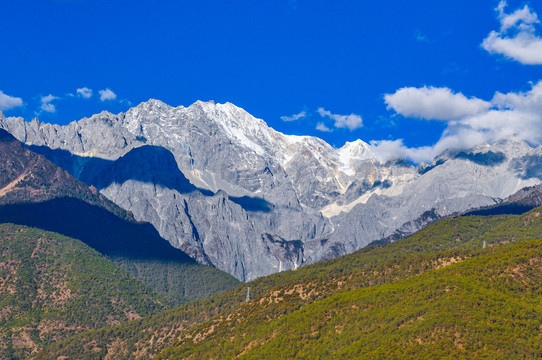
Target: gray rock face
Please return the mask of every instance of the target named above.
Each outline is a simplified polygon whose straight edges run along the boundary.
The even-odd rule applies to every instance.
[[[370,146],[360,140],[346,144],[338,150],[316,137],[283,135],[234,105],[197,102],[189,107],[171,107],[157,100],[150,100],[116,116],[105,112],[62,126],[0,116],[0,126],[80,179],[97,187],[101,193],[123,208],[132,212],[137,219],[151,222],[165,239],[203,263],[213,265],[241,279],[246,280],[352,252],[375,240],[410,233],[447,214],[496,203],[522,188],[542,182],[542,150],[516,140],[475,148],[468,152],[441,154],[432,165],[413,166],[403,161],[383,163],[378,161]]]

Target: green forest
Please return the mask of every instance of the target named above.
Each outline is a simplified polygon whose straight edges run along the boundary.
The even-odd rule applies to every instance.
[[[110,327],[85,332],[50,346],[37,354],[36,358],[45,359],[69,356],[75,358],[100,359],[106,356],[118,359],[144,359],[155,355],[163,359],[200,358],[327,358],[334,356],[349,358],[503,358],[539,358],[541,346],[541,247],[542,229],[541,208],[520,215],[470,216],[443,220],[420,231],[411,237],[389,244],[376,244],[342,257],[261,278],[208,298],[197,300],[151,316]],[[245,303],[247,287],[251,287],[251,300]]]
[[[0,224],[0,358],[13,359],[23,359],[42,347],[86,330],[108,326],[150,315],[168,307],[166,300],[103,256],[79,241],[53,233],[21,226]]]

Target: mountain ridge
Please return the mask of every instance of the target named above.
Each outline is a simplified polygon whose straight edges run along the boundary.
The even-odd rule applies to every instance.
[[[91,186],[103,182],[100,171],[113,162],[118,175],[132,168],[132,176],[123,176],[123,182],[100,188],[100,192],[134,215],[138,220],[151,222],[163,237],[202,263],[213,265],[245,281],[260,276],[348,253],[400,231],[403,236],[425,225],[424,214],[432,211],[434,220],[451,214],[498,203],[521,188],[542,183],[542,147],[534,148],[516,139],[491,145],[482,145],[470,150],[445,152],[431,164],[416,167],[402,160],[381,162],[368,143],[360,141],[348,143],[338,150],[316,137],[286,135],[269,128],[265,122],[230,103],[220,104],[199,101],[187,107],[171,107],[158,100],[150,100],[117,115],[102,113],[63,126],[25,121],[21,118],[0,118],[0,127],[8,130],[34,150],[42,153]],[[143,182],[136,168],[139,162],[157,172],[162,161],[150,152],[137,160],[131,153],[144,146],[164,149],[161,156],[173,158],[176,164],[170,169],[189,182],[195,191],[184,193],[148,178]],[[122,159],[127,156],[134,158],[132,165]],[[264,204],[264,212],[250,204]],[[288,246],[298,241],[302,243],[301,248]],[[280,241],[269,242],[270,237]]]
[[[208,295],[235,285],[238,281],[217,269],[197,264],[194,260],[181,250],[177,249],[159,235],[155,228],[149,222],[137,222],[132,213],[125,210],[110,201],[93,186],[89,187],[44,157],[31,151],[7,132],[0,129],[0,221],[29,226],[55,232],[81,241],[104,255],[174,303],[178,303]]]

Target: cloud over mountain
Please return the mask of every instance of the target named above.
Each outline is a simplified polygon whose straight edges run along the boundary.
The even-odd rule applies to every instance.
[[[82,87],[84,88],[79,88],[76,90],[77,94],[83,98],[88,99],[92,96],[92,89],[86,88],[88,87]]]
[[[307,117],[307,113],[306,111],[302,111],[299,113],[288,116],[282,116],[280,117],[282,121],[289,122],[294,121]]]
[[[100,90],[99,92],[100,96],[100,100],[103,102],[109,100],[114,100],[118,97],[117,96],[113,91],[108,88],[104,89],[106,90]]]
[[[392,94],[386,94],[384,98],[387,108],[395,110],[397,113],[407,117],[413,117],[425,119],[444,120],[444,121],[456,119],[475,114],[488,109],[491,105],[487,102],[476,98],[467,98],[461,93],[454,93],[448,88],[422,87],[423,88],[406,87],[398,90]]]
[[[49,93],[49,95],[41,97],[41,110],[47,112],[52,113],[56,112],[56,108],[54,104],[50,103],[53,101],[58,99],[60,98]]]
[[[23,105],[23,102],[21,98],[8,95],[0,91],[0,111],[2,111],[21,106]]]
[[[405,158],[416,162],[425,161],[429,162],[438,154],[447,149],[458,150],[467,149],[482,143],[490,143],[514,137],[524,140],[532,144],[542,144],[542,81],[538,81],[529,91],[523,92],[496,93],[490,101],[486,101],[474,98],[469,99],[461,94],[455,94],[448,88],[404,88],[391,95],[387,95],[385,100],[389,107],[404,116],[421,118],[429,120],[439,120],[447,122],[447,127],[435,145],[410,148],[404,145],[403,139],[371,141],[375,153],[382,159],[387,160],[393,158]]]

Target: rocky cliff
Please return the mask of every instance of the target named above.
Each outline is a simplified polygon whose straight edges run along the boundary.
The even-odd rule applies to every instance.
[[[123,208],[132,212],[136,219],[151,222],[164,238],[202,263],[213,265],[245,280],[351,252],[373,241],[395,234],[406,235],[447,214],[498,203],[521,188],[542,182],[542,150],[515,139],[491,145],[483,145],[465,152],[446,152],[435,159],[434,163],[415,166],[402,160],[381,162],[370,146],[359,139],[338,149],[315,137],[285,135],[274,130],[235,105],[197,102],[188,107],[171,107],[157,100],[150,100],[118,115],[105,112],[61,126],[0,116],[0,127],[7,130],[33,150],[44,155],[87,184],[94,185],[101,193]]]

